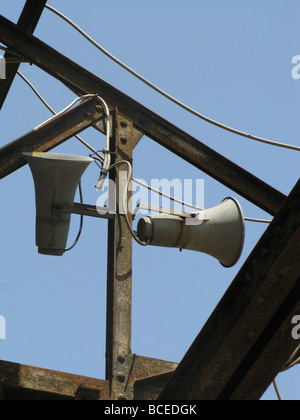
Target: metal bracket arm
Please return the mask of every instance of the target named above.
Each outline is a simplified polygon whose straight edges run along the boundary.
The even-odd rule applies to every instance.
[[[92,217],[110,220],[114,220],[116,215],[116,213],[108,208],[105,207],[101,208],[94,206],[88,204],[74,203],[74,206],[64,205],[55,206],[54,210],[59,213],[61,212],[74,214]]]

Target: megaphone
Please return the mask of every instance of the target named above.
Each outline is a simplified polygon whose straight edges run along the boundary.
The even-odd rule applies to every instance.
[[[154,246],[184,249],[196,251],[207,254],[217,259],[223,266],[228,268],[234,266],[238,261],[241,255],[244,246],[245,232],[245,224],[243,211],[238,201],[233,198],[227,198],[219,205],[211,209],[205,210],[198,215],[197,220],[187,223],[188,219],[173,215],[150,215],[139,220],[137,231],[137,235],[140,240]]]
[[[73,205],[77,188],[83,174],[93,159],[85,157],[60,154],[32,152],[23,154],[29,165],[34,179],[36,200],[36,244],[40,254],[55,256],[63,256],[66,247],[70,225],[71,214],[54,211],[55,207],[61,205]]]

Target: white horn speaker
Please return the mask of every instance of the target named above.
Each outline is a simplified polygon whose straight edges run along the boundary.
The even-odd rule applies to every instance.
[[[225,267],[232,267],[237,263],[243,250],[245,234],[245,225],[243,211],[238,201],[232,198],[227,198],[219,205],[211,209],[205,210],[200,213],[199,219],[191,223],[191,219],[185,219],[181,217],[172,215],[150,215],[139,220],[137,231],[137,235],[140,240],[154,246],[169,247],[191,250],[205,253],[215,258]]]
[[[71,215],[66,213],[59,213],[55,211],[55,206],[60,205],[73,205],[77,188],[81,178],[86,169],[93,159],[85,157],[60,154],[34,152],[23,154],[29,165],[34,179],[36,199],[36,244],[40,254],[56,256],[62,256],[66,247],[70,224]]]

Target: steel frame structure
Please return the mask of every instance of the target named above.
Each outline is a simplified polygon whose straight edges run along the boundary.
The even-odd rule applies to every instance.
[[[300,309],[300,180],[288,197],[284,195],[232,162],[62,55],[32,35],[45,6],[47,0],[27,0],[17,26],[0,15],[0,41],[10,49],[54,77],[78,95],[93,93],[101,94],[112,110],[114,131],[112,141],[116,162],[125,159],[132,163],[134,148],[145,135],[274,216],[274,220],[259,242],[180,364],[162,361],[132,354],[131,339],[132,238],[123,218],[116,214],[108,219],[108,230],[106,376],[104,381],[0,361],[0,399],[126,400],[231,400],[259,399],[300,343],[291,338],[291,319]],[[0,180],[26,164],[21,152],[50,150],[91,125],[102,132],[102,111],[95,98],[90,98],[58,118],[46,123],[34,131],[0,149]],[[18,64],[10,66],[7,79],[0,82],[0,108],[3,104],[18,70]],[[63,210],[78,213],[93,214],[94,208],[75,205],[73,209]],[[122,167],[117,167],[110,175],[119,189],[119,172]]]

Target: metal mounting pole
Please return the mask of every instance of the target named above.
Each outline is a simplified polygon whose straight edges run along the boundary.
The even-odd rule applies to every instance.
[[[129,375],[133,360],[133,356],[131,352],[131,334],[132,294],[132,237],[127,225],[124,215],[117,214],[115,219],[108,222],[108,252],[107,305],[107,328],[106,361],[106,377],[110,382],[110,388],[111,399],[115,400],[120,399],[132,399],[133,397],[127,388]],[[112,141],[111,151],[116,153],[114,158],[115,162],[126,160],[132,164],[132,157],[134,148],[142,137],[142,134],[137,131],[129,121],[118,115],[118,111],[116,110],[114,121],[114,137]],[[120,171],[127,171],[126,165],[121,165],[111,172],[110,179],[114,181],[116,186],[116,203],[117,213],[120,207],[122,194],[120,176]],[[132,222],[132,217],[131,212],[128,212],[129,221]],[[130,192],[128,195],[128,203],[130,198]]]

